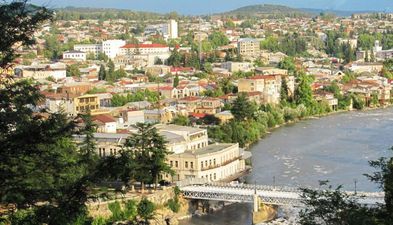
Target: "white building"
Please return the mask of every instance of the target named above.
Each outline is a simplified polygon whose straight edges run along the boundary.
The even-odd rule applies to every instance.
[[[178,25],[177,21],[173,20],[169,20],[168,23],[164,24],[160,24],[152,25],[147,26],[144,31],[145,35],[153,35],[158,33],[162,35],[166,39],[173,39],[178,38]]]
[[[63,63],[56,63],[52,64],[40,64],[28,66],[19,67],[15,69],[15,74],[20,77],[25,78],[30,78],[34,79],[39,80],[47,79],[51,77],[56,80],[58,80],[66,78],[66,65]]]
[[[225,62],[221,64],[221,68],[226,69],[230,72],[237,72],[241,71],[244,72],[248,72],[252,70],[253,68],[253,67],[252,63],[248,62]]]
[[[168,24],[168,38],[173,39],[179,38],[178,37],[178,23],[174,20],[170,20]]]
[[[120,55],[133,55],[137,54],[141,55],[158,54],[166,54],[170,52],[169,48],[170,47],[162,44],[126,44],[128,45],[123,45],[120,49]]]
[[[68,60],[68,59],[81,61],[85,61],[86,59],[86,54],[87,56],[86,52],[81,51],[77,51],[73,50],[75,51],[67,51],[63,53],[63,59]]]
[[[114,59],[118,54],[119,56],[120,52],[121,47],[125,45],[127,43],[123,40],[107,40],[102,43],[102,50],[109,58]]]
[[[93,53],[97,58],[98,54],[103,52],[102,45],[103,44],[77,44],[79,45],[74,45],[74,49],[75,51],[79,51],[87,53]]]

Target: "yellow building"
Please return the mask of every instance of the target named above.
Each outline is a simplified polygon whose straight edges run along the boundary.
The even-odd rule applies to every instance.
[[[99,109],[99,100],[97,95],[84,95],[74,98],[73,103],[74,101],[74,114],[84,113],[89,111],[93,113]]]

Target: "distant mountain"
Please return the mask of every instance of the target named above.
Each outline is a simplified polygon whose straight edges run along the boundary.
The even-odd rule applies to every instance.
[[[124,9],[99,8],[77,7],[66,7],[62,8],[55,9],[57,16],[57,18],[62,19],[68,20],[73,19],[73,20],[82,19],[126,19],[130,20],[159,19],[166,15],[162,14],[151,12],[136,11]]]
[[[315,9],[305,8],[301,8],[300,10],[311,13],[311,14],[318,15],[321,13],[324,13],[333,14],[340,17],[348,17],[352,15],[352,14],[359,13],[374,13],[377,11],[348,11],[338,10],[320,9]]]
[[[292,8],[287,6],[280,5],[264,4],[260,4],[256,5],[251,5],[243,7],[228,12],[220,13],[224,15],[235,16],[268,16],[272,15],[285,16],[292,16],[290,15],[299,16],[301,15],[306,16],[310,16],[310,13],[301,9]]]

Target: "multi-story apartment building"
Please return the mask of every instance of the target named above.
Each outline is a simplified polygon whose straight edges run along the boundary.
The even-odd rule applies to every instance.
[[[259,75],[261,76],[256,76],[239,80],[238,87],[239,92],[253,93],[254,92],[260,92],[263,98],[262,99],[262,103],[266,103],[275,104],[279,103],[280,99],[281,81],[281,75]]]
[[[75,50],[73,51],[67,51],[63,53],[63,59],[66,60],[72,60],[85,61],[86,59],[86,52],[79,51],[75,51]]]
[[[237,71],[247,72],[251,71],[253,68],[253,67],[252,63],[248,62],[225,62],[221,64],[221,68],[226,69],[230,72],[239,72]]]
[[[75,116],[82,113],[90,112],[93,114],[100,109],[98,95],[81,95],[66,93],[62,94],[56,93],[45,93],[45,106],[48,110],[50,112],[54,113],[59,112],[63,112],[71,116]]]
[[[147,26],[144,31],[145,35],[160,34],[166,39],[174,39],[178,38],[178,25],[177,21],[173,20],[169,20],[168,23],[163,24],[151,25]]]
[[[118,55],[120,55],[120,51],[121,47],[125,45],[127,43],[123,40],[107,40],[102,43],[102,49],[105,54],[106,55],[110,58],[113,59]]]
[[[165,54],[170,52],[169,47],[165,45],[161,44],[129,44],[122,46],[120,49],[120,54],[123,55],[133,55],[138,54],[142,55],[149,54]]]
[[[38,80],[42,80],[50,78],[50,77],[56,80],[58,80],[66,78],[66,65],[63,63],[56,63],[52,64],[42,64],[27,66],[17,67],[15,70],[15,74],[20,77],[25,78],[30,78]]]
[[[93,53],[97,58],[98,54],[103,52],[103,48],[102,44],[77,44],[79,45],[74,45],[74,49],[75,51],[79,51],[87,53]]]
[[[242,151],[237,144],[213,144],[194,151],[189,151],[179,154],[173,154],[168,157],[169,163],[172,168],[175,172],[175,174],[172,178],[170,175],[165,175],[166,180],[179,181],[192,178],[204,178],[210,181],[230,180],[236,178],[236,175],[245,171],[246,169],[245,162],[242,156]]]
[[[73,83],[67,83],[62,86],[58,87],[57,91],[58,93],[69,94],[84,94],[92,89],[92,84],[87,82],[75,82]]]
[[[238,41],[238,52],[241,56],[250,57],[255,57],[259,54],[260,50],[260,44],[258,40],[257,39],[247,38],[243,38]]]
[[[120,48],[126,44],[127,43],[123,40],[108,40],[104,41],[100,44],[83,44],[75,45],[74,48],[75,51],[79,51],[87,53],[93,53],[96,57],[99,53],[103,53],[106,55],[110,58],[113,59],[118,55],[120,54]]]
[[[215,144],[209,145],[208,142],[207,130],[198,128],[173,125],[161,125],[155,125],[159,132],[168,142],[166,146],[169,151],[173,153],[167,157],[167,162],[175,172],[174,177],[167,174],[162,174],[162,178],[171,181],[178,181],[190,178],[204,178],[211,181],[230,180],[234,179],[246,170],[245,161],[243,151],[239,148],[238,144]],[[105,157],[111,155],[117,155],[126,139],[130,136],[132,132],[136,132],[136,130],[130,130],[131,133],[93,133],[97,144],[96,148],[97,154],[101,157]],[[75,140],[79,142],[83,140],[84,136],[75,136]]]

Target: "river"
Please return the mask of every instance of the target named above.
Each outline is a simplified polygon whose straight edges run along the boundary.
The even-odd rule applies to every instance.
[[[343,185],[345,190],[354,190],[356,185],[357,190],[366,191],[378,191],[378,186],[368,181],[364,174],[368,174],[374,171],[367,162],[383,156],[389,156],[389,149],[393,144],[393,108],[377,110],[358,111],[336,114],[316,119],[305,120],[297,123],[280,127],[251,147],[253,172],[245,179],[250,183],[267,184],[267,185],[304,186],[319,187],[319,180],[329,180],[333,186]],[[179,223],[183,225],[251,225],[251,207],[247,204],[235,204],[211,215],[193,218]]]

